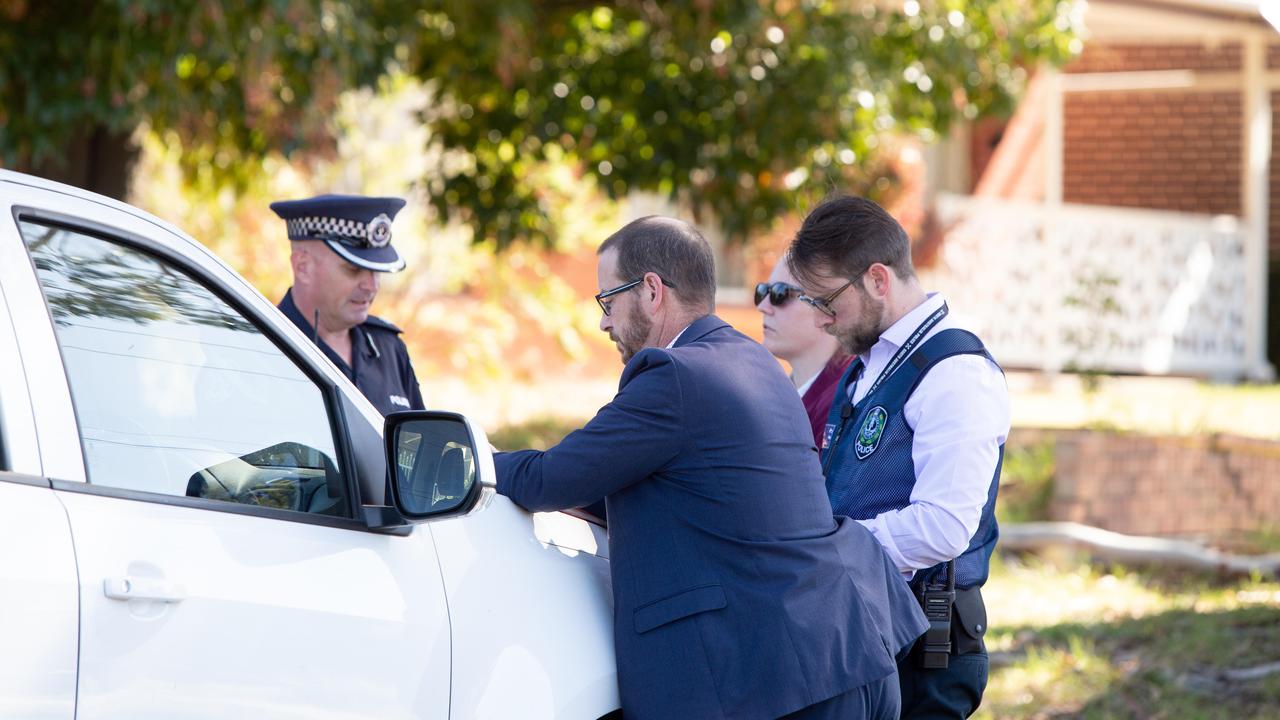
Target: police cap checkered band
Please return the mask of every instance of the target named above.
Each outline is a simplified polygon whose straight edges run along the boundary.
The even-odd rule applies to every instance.
[[[289,240],[321,240],[343,259],[356,266],[378,272],[395,272],[404,268],[405,262],[391,244],[391,223],[397,212],[404,207],[405,202],[402,198],[346,195],[322,195],[313,198],[273,202],[269,207],[285,221]]]
[[[311,216],[286,219],[287,234],[290,240],[322,239],[336,241],[348,246],[380,248],[390,244],[392,236],[390,219],[384,212],[367,223],[343,218],[324,216]]]

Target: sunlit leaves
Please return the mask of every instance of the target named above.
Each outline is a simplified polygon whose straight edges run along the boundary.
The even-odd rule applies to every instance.
[[[478,234],[505,244],[518,239],[554,240],[554,227],[515,219],[547,214],[544,200],[527,175],[547,153],[566,154],[607,194],[618,197],[639,189],[679,198],[696,213],[710,212],[731,236],[741,238],[794,206],[798,195],[823,194],[835,186],[874,193],[880,175],[876,158],[883,136],[906,132],[933,137],[957,120],[988,112],[1008,112],[1032,65],[1065,59],[1077,20],[1070,5],[1050,1],[908,2],[896,8],[884,3],[726,1],[567,3],[510,0],[498,3],[499,33],[492,17],[450,2],[424,26],[418,75],[445,78],[442,89],[459,99],[466,111],[435,118],[435,138],[443,147],[475,153],[476,165],[447,179],[447,192],[433,196],[440,213],[472,223]],[[518,44],[498,44],[512,32],[512,18],[527,18]],[[519,162],[505,162],[493,151],[507,143],[518,149]]]
[[[557,196],[537,181],[543,163],[566,161],[610,197],[649,190],[680,199],[697,214],[710,213],[736,239],[794,207],[798,197],[840,188],[873,192],[881,178],[877,156],[885,138],[904,132],[931,138],[957,120],[1010,109],[1031,68],[1078,50],[1079,7],[1055,0],[907,0],[899,4],[868,0],[614,0],[426,0],[247,0],[241,3],[103,0],[88,4],[53,0],[0,4],[0,161],[9,166],[56,158],[71,138],[95,126],[126,132],[142,122],[181,141],[188,171],[214,182],[243,181],[251,160],[271,152],[325,154],[332,150],[331,110],[342,90],[372,84],[393,65],[406,69],[439,90],[439,104],[426,113],[439,163],[425,179],[434,205],[445,218],[469,222],[479,240],[555,242],[552,206]]]
[[[352,2],[249,0],[240,3],[103,0],[90,3],[50,0],[7,4],[10,12],[0,14],[0,107],[5,108],[0,128],[0,160],[10,166],[58,160],[70,140],[96,126],[127,132],[144,121],[160,131],[174,131],[191,153],[182,158],[193,172],[213,172],[222,181],[235,180],[241,161],[275,150],[331,148],[328,114],[341,90],[375,81],[394,58],[402,29],[411,26],[414,14],[408,3],[367,0]]]

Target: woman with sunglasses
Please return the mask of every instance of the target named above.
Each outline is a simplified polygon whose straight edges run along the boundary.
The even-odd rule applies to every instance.
[[[789,270],[785,255],[777,262],[767,282],[757,284],[754,297],[756,306],[763,316],[763,345],[776,357],[786,362],[791,368],[791,379],[801,397],[809,419],[816,447],[821,447],[822,436],[837,385],[852,357],[843,353],[836,338],[816,326],[812,309],[797,299],[802,292]]]

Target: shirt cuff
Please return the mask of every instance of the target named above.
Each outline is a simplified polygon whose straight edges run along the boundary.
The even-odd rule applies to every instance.
[[[855,521],[868,529],[880,544],[894,565],[898,569],[905,579],[909,580],[914,576],[915,571],[906,560],[894,541],[888,528],[877,518]]]

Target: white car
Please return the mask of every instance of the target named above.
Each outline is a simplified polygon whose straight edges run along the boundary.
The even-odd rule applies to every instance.
[[[0,170],[0,628],[0,717],[29,719],[174,718],[599,718],[618,714],[607,549],[603,528],[566,513],[528,514],[493,492],[493,459],[483,431],[460,415],[432,412],[394,416],[384,445],[382,416],[269,301],[195,240],[161,220],[119,202],[37,178]]]

